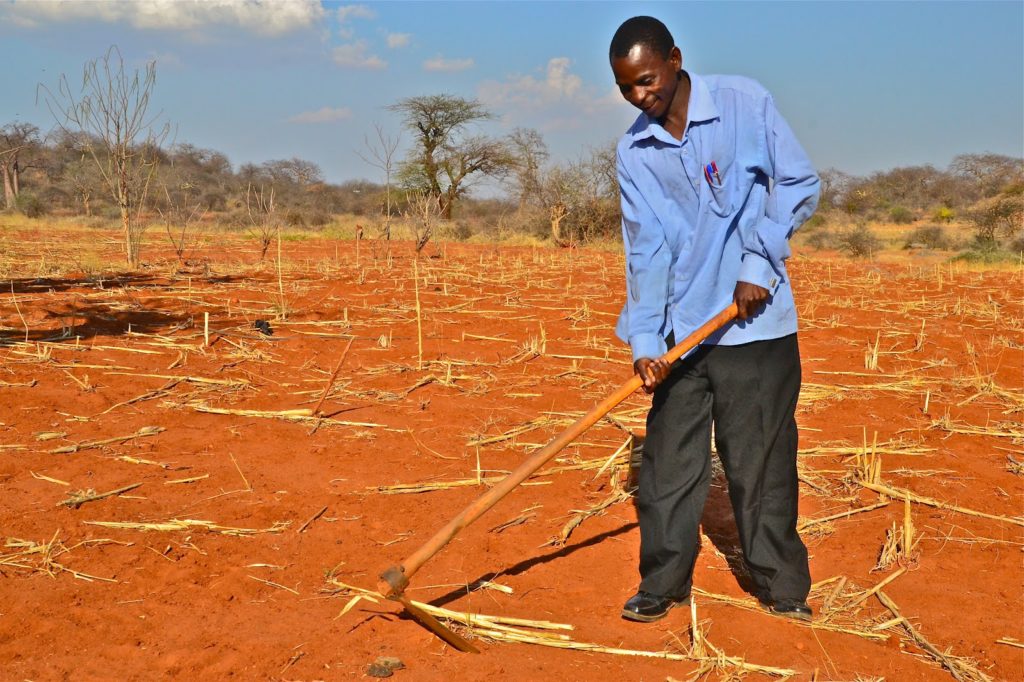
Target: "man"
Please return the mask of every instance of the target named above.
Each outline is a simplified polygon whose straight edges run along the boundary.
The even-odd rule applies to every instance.
[[[810,586],[807,552],[796,531],[798,484],[796,466],[797,433],[794,415],[801,381],[795,307],[785,261],[789,255],[788,238],[814,212],[820,181],[768,92],[753,80],[732,76],[700,76],[682,70],[682,56],[666,26],[652,17],[636,17],[623,23],[612,40],[609,61],[622,96],[642,112],[617,146],[627,272],[627,298],[616,332],[631,345],[635,369],[653,397],[639,478],[638,507],[641,536],[639,592],[626,603],[621,615],[629,620],[655,621],[689,600],[693,570],[700,544],[699,524],[709,488],[711,428],[726,474],[743,554],[759,600],[771,613],[806,620],[813,615],[805,600]],[[675,341],[687,335],[733,300],[738,306],[738,319],[710,337],[701,347],[672,366],[659,359]]]

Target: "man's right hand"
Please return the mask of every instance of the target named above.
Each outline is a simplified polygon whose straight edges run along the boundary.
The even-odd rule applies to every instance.
[[[652,394],[657,386],[662,383],[669,373],[671,368],[669,364],[662,359],[639,358],[634,364],[634,372],[643,379],[643,389],[648,394]]]

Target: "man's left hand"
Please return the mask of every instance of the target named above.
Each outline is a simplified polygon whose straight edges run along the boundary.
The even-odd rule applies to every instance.
[[[737,317],[741,320],[745,320],[754,316],[763,307],[769,296],[769,291],[762,287],[748,282],[738,281],[734,291],[734,300],[737,305],[738,311]]]

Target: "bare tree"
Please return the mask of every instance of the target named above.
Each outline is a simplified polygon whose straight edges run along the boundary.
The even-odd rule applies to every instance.
[[[20,176],[26,166],[23,161],[25,153],[39,144],[39,128],[31,124],[17,121],[0,126],[0,173],[3,179],[5,206],[8,209],[12,208],[20,192]]]
[[[194,227],[206,215],[201,198],[197,194],[195,186],[187,180],[176,185],[173,190],[166,183],[162,183],[164,198],[164,205],[157,208],[180,265],[186,265],[186,254],[199,242]]]
[[[304,187],[323,182],[322,172],[318,164],[296,157],[290,159],[274,160],[263,163],[262,168],[274,183],[291,183]]]
[[[439,210],[436,199],[428,193],[422,191],[410,200],[409,209],[407,214],[413,226],[416,244],[415,243],[416,253],[419,254],[432,237]]]
[[[550,154],[541,134],[533,129],[516,128],[508,137],[508,146],[512,161],[511,173],[515,186],[510,189],[510,194],[518,199],[518,209],[522,210],[529,205],[540,205],[542,201],[541,176],[544,164],[548,161]]]
[[[470,175],[478,174],[494,174],[503,172],[511,166],[511,156],[502,142],[481,136],[469,136],[464,133],[470,124],[493,118],[479,102],[445,94],[406,98],[388,108],[404,116],[406,126],[416,138],[418,149],[402,166],[403,182],[411,189],[426,193],[436,201],[444,218],[451,219],[454,201],[465,193]]]
[[[123,58],[115,45],[102,58],[85,63],[81,91],[76,94],[65,75],[61,75],[56,94],[44,85],[40,87],[51,113],[62,130],[85,132],[81,137],[87,153],[99,169],[104,184],[119,210],[125,242],[126,259],[130,267],[137,268],[142,237],[147,226],[140,217],[159,156],[159,149],[170,133],[169,123],[157,124],[158,115],[150,116],[149,107],[156,76],[155,61],[148,62],[143,72],[126,72]]]
[[[548,213],[553,241],[560,246],[569,247],[613,234],[620,225],[618,186],[615,168],[614,144],[591,150],[588,157],[552,168],[541,179],[541,201]]]
[[[265,188],[261,185],[257,191],[250,184],[247,189],[246,196],[246,206],[250,224],[250,234],[256,237],[260,245],[260,261],[263,262],[266,254],[275,237],[280,232],[280,223],[278,219],[274,197],[274,187]]]
[[[395,169],[394,156],[400,143],[401,135],[392,138],[384,133],[383,128],[378,124],[374,125],[378,141],[372,144],[369,139],[364,136],[364,145],[370,158],[357,151],[357,155],[365,162],[385,172],[385,218],[383,232],[384,240],[390,240],[391,234],[392,207],[391,186],[391,179]]]

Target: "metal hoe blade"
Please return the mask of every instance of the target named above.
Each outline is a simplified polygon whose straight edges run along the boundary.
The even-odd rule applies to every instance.
[[[434,617],[419,607],[415,605],[403,594],[388,597],[401,603],[409,614],[439,637],[460,651],[472,653],[479,653],[479,651],[472,643],[443,625]]]

